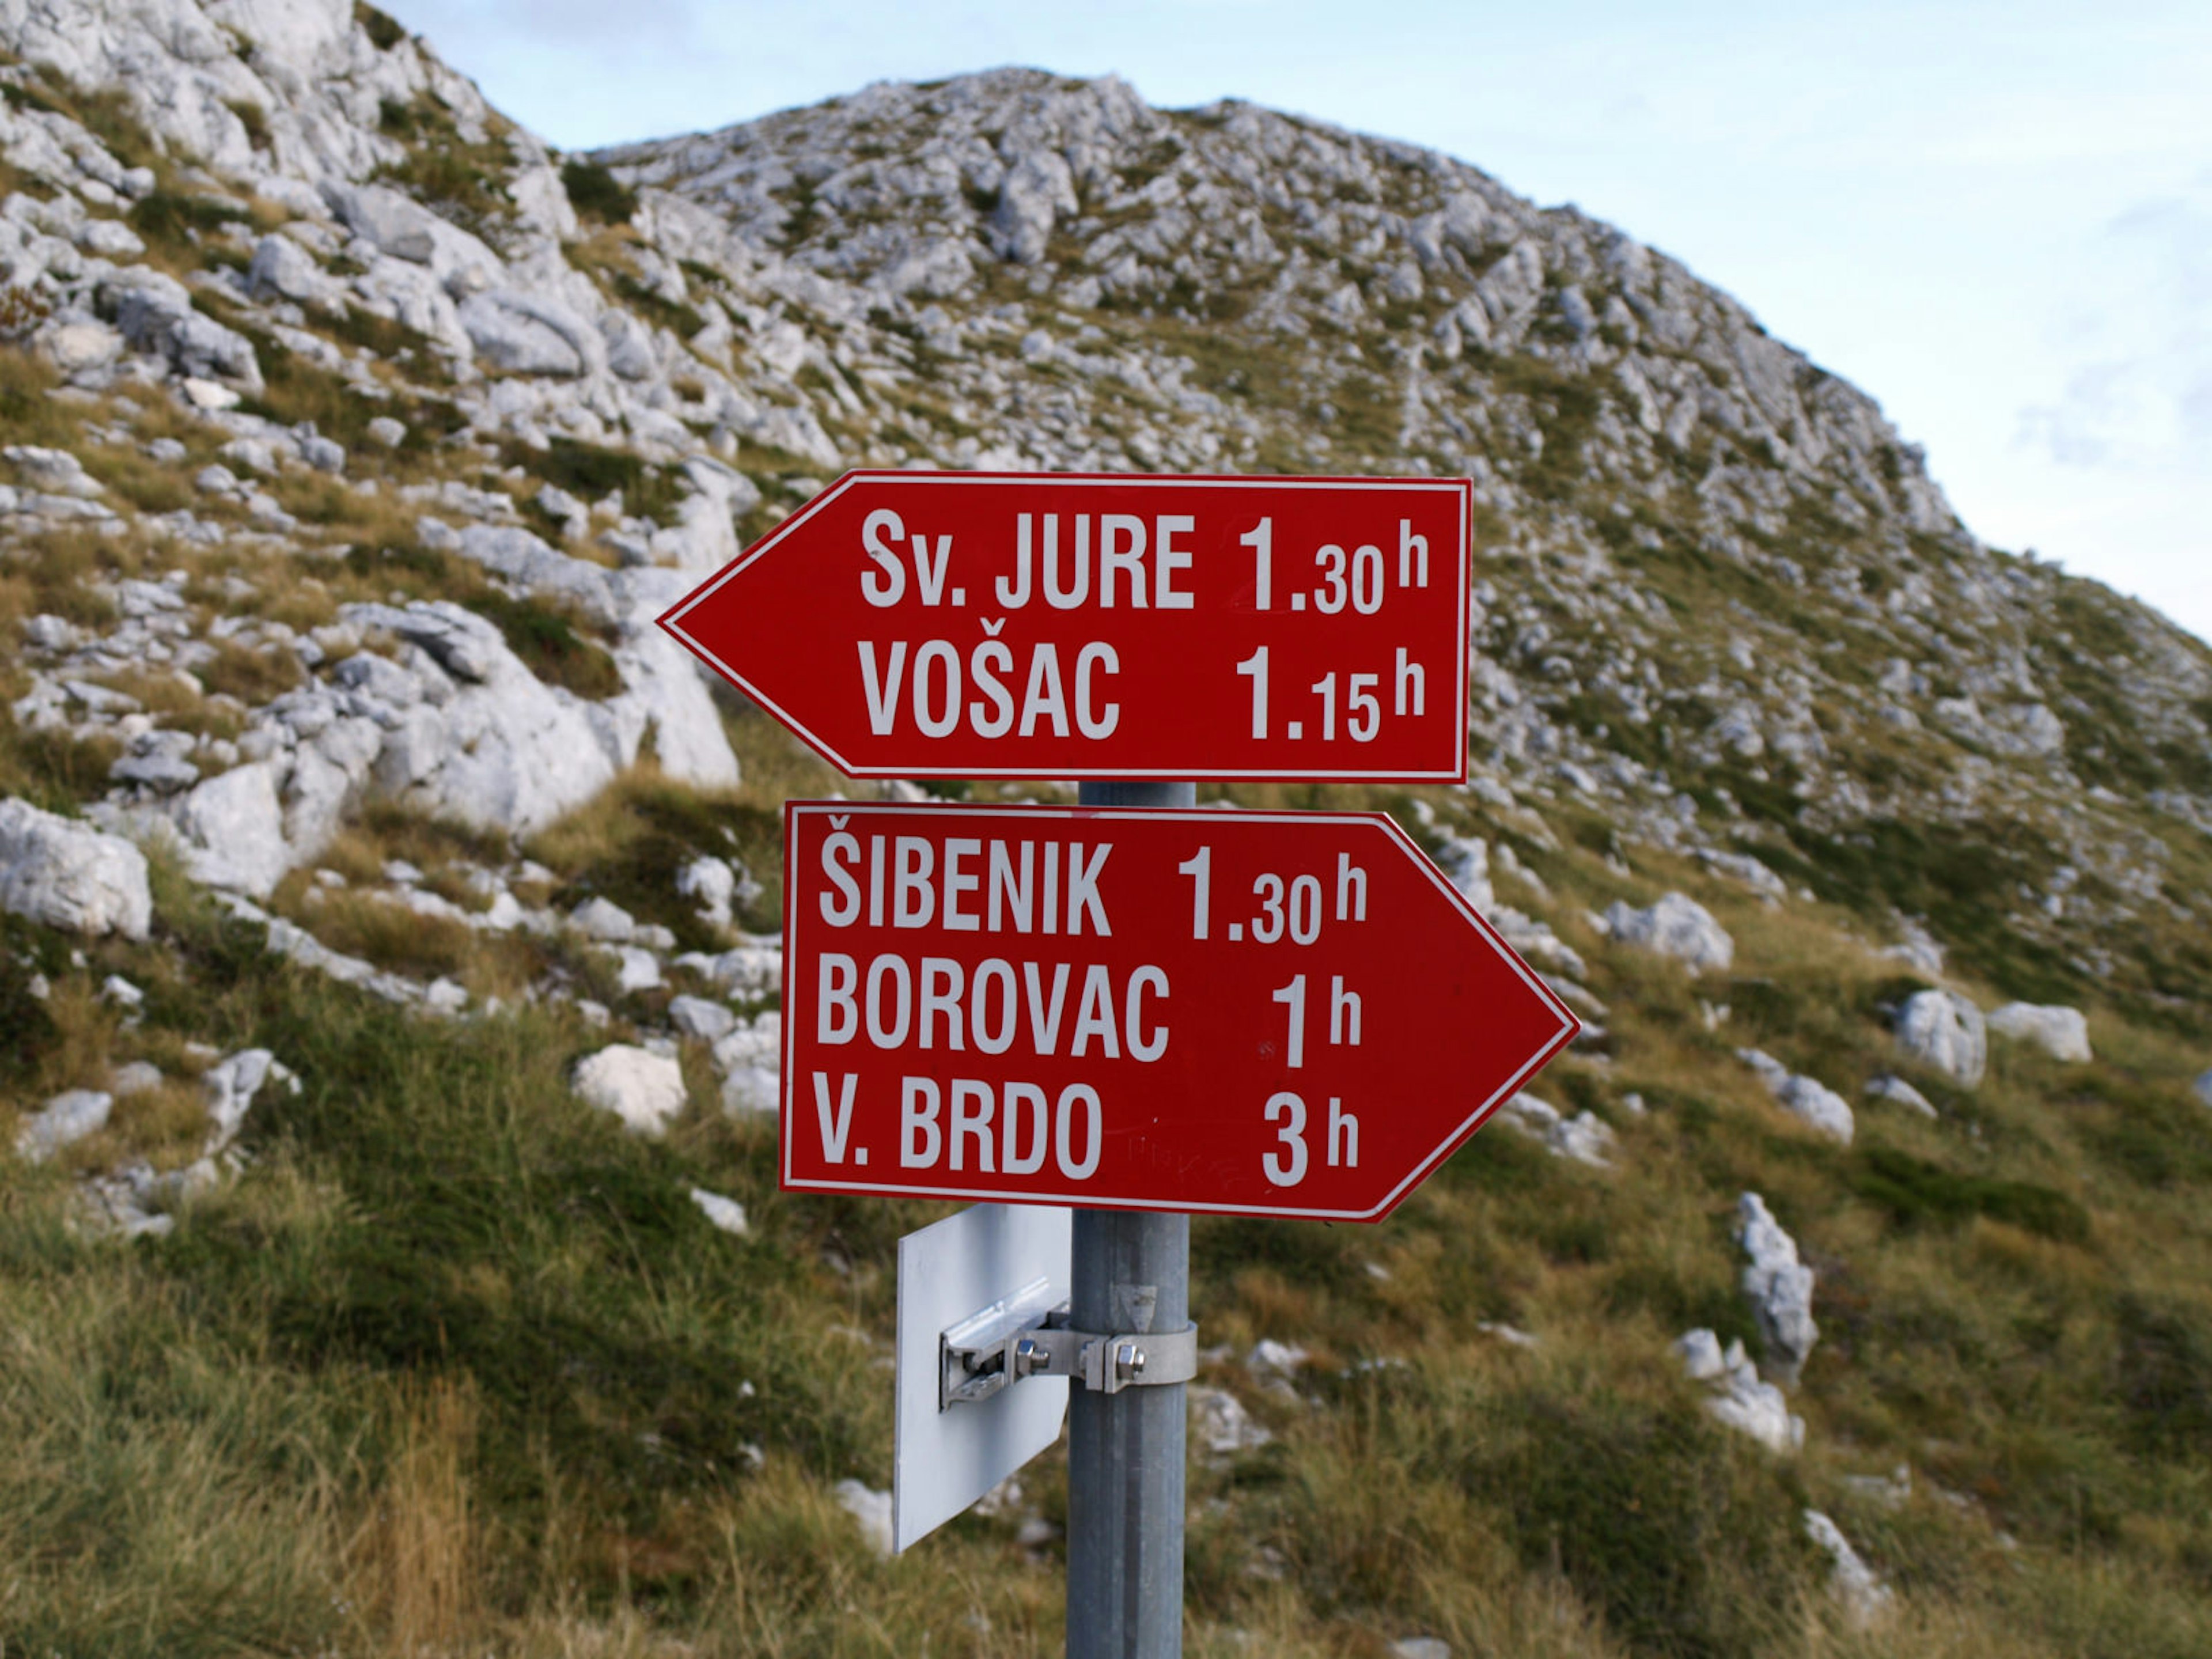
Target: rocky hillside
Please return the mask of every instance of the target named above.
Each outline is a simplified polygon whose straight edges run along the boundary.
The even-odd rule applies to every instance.
[[[1039,1652],[1054,1644],[1061,1475],[1050,1462],[909,1561],[877,1559],[866,1531],[887,1474],[890,1241],[930,1209],[786,1201],[774,1189],[778,801],[854,786],[702,678],[651,618],[847,465],[1468,474],[1478,488],[1473,782],[1463,791],[1223,790],[1242,804],[1376,803],[1395,811],[1589,1018],[1587,1042],[1382,1229],[1201,1225],[1191,1641],[1203,1652],[1953,1652],[2195,1653],[2212,1645],[2212,1326],[2207,1010],[2212,1000],[2212,655],[2143,607],[1976,541],[1869,397],[1814,366],[1671,259],[1571,210],[1537,209],[1463,162],[1237,104],[1156,111],[1127,86],[1016,70],[863,93],[710,134],[561,157],[386,15],[337,0],[0,0],[0,1651],[195,1651]]]

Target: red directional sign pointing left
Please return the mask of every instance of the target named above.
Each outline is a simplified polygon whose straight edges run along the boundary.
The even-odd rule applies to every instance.
[[[793,803],[787,806],[781,1176],[787,1188],[1359,1220],[1387,1213],[1577,1032],[1576,1018],[1393,822],[1381,815]]]
[[[862,777],[1460,780],[1465,776],[1468,480],[849,472],[659,619],[672,635],[848,774]]]

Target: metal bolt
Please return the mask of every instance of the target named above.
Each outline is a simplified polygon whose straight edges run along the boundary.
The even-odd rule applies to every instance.
[[[1044,1358],[1040,1346],[1033,1337],[1025,1335],[1019,1338],[1015,1346],[1013,1359],[1013,1374],[1018,1378],[1027,1377],[1036,1373],[1041,1360]]]
[[[1122,1343],[1116,1348],[1115,1364],[1117,1375],[1125,1380],[1140,1376],[1146,1364],[1146,1355],[1143,1350],[1133,1343]]]

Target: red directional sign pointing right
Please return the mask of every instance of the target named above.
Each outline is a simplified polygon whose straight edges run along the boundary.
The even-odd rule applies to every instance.
[[[793,803],[787,809],[783,1186],[798,1189],[1362,1220],[1386,1214],[1580,1029],[1572,1015],[1395,823],[1382,815]]]

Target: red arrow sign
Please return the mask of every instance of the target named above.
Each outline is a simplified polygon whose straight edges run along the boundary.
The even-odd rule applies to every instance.
[[[787,805],[781,1183],[791,1189],[1368,1220],[1388,1212],[1577,1033],[1576,1018],[1395,825],[1382,815],[793,803]]]
[[[856,471],[848,473],[659,619],[677,638],[844,771],[856,776],[1393,780],[1464,779],[1469,484],[1467,480],[1257,478]]]

